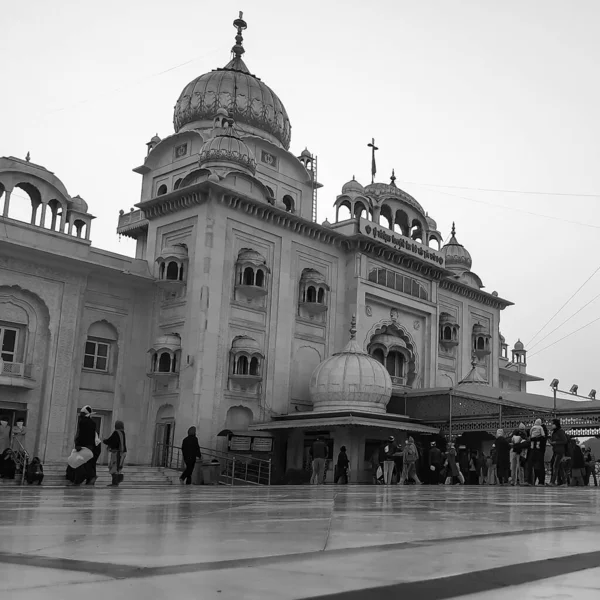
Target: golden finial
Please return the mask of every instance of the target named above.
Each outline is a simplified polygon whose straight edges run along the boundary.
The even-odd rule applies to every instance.
[[[247,23],[243,19],[243,12],[240,10],[238,19],[234,20],[233,25],[237,30],[237,34],[235,39],[236,43],[232,48],[232,52],[236,58],[240,58],[245,51],[242,44],[243,40],[242,32],[247,28]]]

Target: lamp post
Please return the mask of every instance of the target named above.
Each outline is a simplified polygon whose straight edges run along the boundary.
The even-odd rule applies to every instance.
[[[444,373],[442,375],[450,380],[451,384],[449,388],[449,441],[452,442],[452,412],[453,400],[452,396],[453,392],[453,387],[454,383],[451,377],[448,374]]]
[[[557,394],[559,382],[557,378],[553,379],[550,385],[553,391],[553,418],[556,418],[556,410]]]

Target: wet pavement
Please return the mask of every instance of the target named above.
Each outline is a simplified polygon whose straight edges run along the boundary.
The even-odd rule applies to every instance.
[[[25,488],[0,488],[0,593],[10,592],[10,599],[92,599],[125,594],[131,598],[288,599],[328,596],[335,598],[419,598],[425,600],[463,597],[491,600],[511,592],[522,598],[600,598],[600,494],[597,488],[532,488],[393,486],[337,486],[204,488],[192,486],[149,489]]]

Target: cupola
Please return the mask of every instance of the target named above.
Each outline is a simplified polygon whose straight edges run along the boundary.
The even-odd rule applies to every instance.
[[[441,251],[445,259],[445,267],[450,270],[460,274],[470,270],[472,266],[472,259],[470,253],[457,241],[455,225],[453,222],[450,241],[442,247]]]
[[[356,340],[356,320],[353,316],[350,332],[350,340],[344,349],[328,358],[318,365],[311,377],[309,391],[315,412],[358,410],[377,413],[384,413],[392,394],[392,383],[390,375],[382,363],[364,351]]]

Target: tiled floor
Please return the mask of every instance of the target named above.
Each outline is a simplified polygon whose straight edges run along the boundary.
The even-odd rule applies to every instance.
[[[86,489],[0,488],[0,593],[10,591],[10,599],[93,599],[111,597],[147,598],[292,599],[326,596],[349,599],[419,598],[425,600],[462,597],[492,600],[500,597],[582,599],[600,597],[600,492],[596,489],[543,488],[327,486],[323,487],[209,488],[194,487],[150,489]]]

